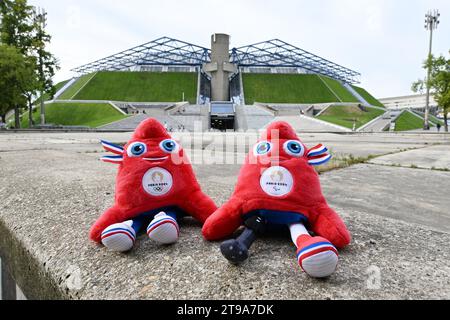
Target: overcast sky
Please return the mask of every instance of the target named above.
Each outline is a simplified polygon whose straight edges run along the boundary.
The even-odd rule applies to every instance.
[[[360,72],[362,85],[378,98],[409,94],[411,82],[424,76],[425,72],[420,65],[426,57],[428,48],[428,34],[424,28],[424,15],[428,9],[439,9],[441,13],[441,22],[434,38],[434,54],[447,54],[450,47],[450,0],[232,0],[178,0],[66,0],[62,1],[48,0],[28,0],[31,4],[45,8],[48,13],[48,30],[53,37],[50,48],[60,61],[61,68],[54,81],[66,80],[72,76],[70,69],[106,56],[161,37],[166,36],[209,47],[211,33],[227,33],[231,35],[232,48],[275,38],[280,39],[347,67]]]

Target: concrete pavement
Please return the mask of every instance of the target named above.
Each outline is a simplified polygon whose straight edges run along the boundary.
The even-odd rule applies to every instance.
[[[442,232],[450,233],[450,198],[446,196],[446,190],[450,190],[450,172],[446,172],[382,166],[364,164],[353,166],[344,170],[338,170],[322,176],[322,186],[325,193],[329,195],[328,200],[333,205],[344,208],[349,207],[359,211],[419,225]],[[340,191],[335,190],[342,184]]]
[[[0,135],[0,198],[2,202],[0,213],[0,252],[8,262],[19,285],[29,298],[118,299],[335,299],[450,298],[450,227],[449,200],[438,190],[449,190],[450,172],[392,167],[381,164],[362,164],[321,175],[324,192],[330,203],[345,219],[354,237],[352,245],[342,252],[339,270],[328,280],[311,279],[301,272],[295,260],[295,250],[287,235],[268,236],[256,242],[249,261],[240,267],[230,266],[220,254],[217,243],[208,243],[202,239],[199,224],[188,218],[181,226],[182,231],[180,243],[169,247],[158,247],[143,236],[138,239],[135,250],[128,255],[114,254],[88,241],[87,235],[90,225],[113,201],[116,167],[97,161],[101,149],[97,142],[99,137],[119,142],[128,140],[129,134],[4,134]],[[409,147],[420,148],[413,154],[418,164],[432,152],[438,152],[441,159],[450,157],[448,138],[440,135],[353,135],[307,134],[302,137],[307,144],[327,143],[337,154],[376,155],[400,151]],[[227,200],[233,189],[240,165],[199,165],[194,166],[202,187],[220,205]]]
[[[371,160],[370,163],[376,164],[407,167],[415,167],[429,169],[446,170],[450,170],[450,159],[449,155],[450,151],[450,145],[436,145],[428,147],[424,150],[411,150],[406,152],[388,155]]]
[[[307,145],[312,146],[322,143],[339,154],[352,154],[356,156],[379,155],[411,148],[417,148],[440,144],[450,145],[450,134],[391,133],[369,133],[337,134],[317,132],[300,132],[299,136]],[[125,143],[131,136],[132,132],[107,132],[63,133],[59,132],[47,133],[34,132],[26,133],[0,132],[0,152],[19,150],[69,150],[82,152],[97,151],[102,151],[98,141],[102,139],[118,143]],[[202,138],[208,144],[216,139],[223,140],[224,135],[220,133],[200,133],[196,134],[182,133],[173,133],[174,137],[186,141],[192,140],[193,142]],[[233,136],[236,140],[240,137],[247,137],[249,133],[227,133],[227,136]]]

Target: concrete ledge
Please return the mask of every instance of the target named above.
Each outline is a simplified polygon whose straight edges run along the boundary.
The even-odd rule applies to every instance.
[[[321,178],[328,201],[345,219],[354,237],[352,245],[342,252],[339,270],[328,280],[313,280],[300,271],[295,258],[295,249],[286,234],[268,236],[255,242],[249,261],[240,267],[231,266],[221,255],[217,244],[204,241],[200,233],[200,225],[188,218],[181,225],[181,241],[174,246],[160,247],[149,241],[145,235],[139,237],[135,250],[126,255],[112,253],[90,242],[87,237],[90,225],[102,211],[112,204],[116,167],[97,161],[99,154],[82,152],[82,150],[101,150],[94,138],[88,137],[74,145],[63,142],[48,150],[41,138],[37,150],[24,149],[10,150],[9,145],[18,148],[29,147],[29,140],[21,143],[13,139],[0,141],[1,149],[10,151],[0,153],[0,196],[2,203],[0,214],[0,252],[7,260],[12,274],[28,298],[45,299],[248,299],[427,299],[450,298],[450,251],[448,247],[450,235],[446,228],[439,228],[425,221],[440,213],[447,222],[449,202],[445,197],[419,198],[421,206],[410,205],[405,211],[403,203],[437,190],[434,181],[441,181],[450,173],[370,165],[360,165],[324,174]],[[199,165],[194,167],[204,190],[220,204],[227,200],[233,189],[239,169],[239,165]],[[392,184],[397,174],[408,178],[405,183]],[[393,201],[393,191],[400,201],[389,207],[382,205]],[[347,139],[343,137],[329,135],[330,139]],[[364,152],[369,152],[366,142],[362,144]],[[429,180],[424,182],[424,175],[430,172]],[[424,220],[409,218],[418,217],[421,212]],[[411,190],[414,185],[419,185],[419,189]]]
[[[21,287],[26,288],[26,297],[33,300],[40,299],[48,299],[52,300],[67,299],[71,297],[63,291],[59,284],[45,269],[46,263],[33,255],[30,251],[15,235],[12,229],[8,228],[2,220],[0,219],[0,249],[0,255],[10,274],[12,274],[15,280]]]

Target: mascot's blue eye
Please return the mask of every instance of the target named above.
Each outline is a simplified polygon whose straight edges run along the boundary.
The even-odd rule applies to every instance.
[[[140,142],[135,142],[128,147],[127,153],[129,157],[138,157],[144,154],[147,150],[147,148],[145,144]]]
[[[284,144],[284,148],[285,152],[292,156],[299,157],[303,156],[304,154],[304,148],[302,144],[298,141],[291,140],[293,141],[289,141]]]
[[[160,147],[163,151],[169,153],[176,152],[178,149],[178,144],[173,140],[169,139],[161,142]]]
[[[272,146],[269,142],[265,141],[259,143],[255,146],[254,151],[255,156],[258,156],[267,154],[271,151],[272,147]]]

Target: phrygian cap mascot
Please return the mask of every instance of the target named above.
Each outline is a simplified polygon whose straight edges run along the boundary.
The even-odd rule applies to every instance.
[[[150,118],[140,124],[129,142],[123,147],[102,140],[103,147],[116,155],[103,157],[102,161],[119,164],[119,168],[116,183],[115,203],[95,223],[90,230],[90,238],[94,241],[103,244],[112,251],[123,252],[131,250],[135,243],[138,232],[145,227],[149,238],[161,244],[171,244],[177,242],[179,238],[179,226],[178,221],[186,215],[191,215],[202,223],[218,208],[207,195],[202,192],[186,154],[180,145],[170,136],[165,128],[156,119]]]
[[[203,234],[207,240],[218,240],[229,237],[243,224],[247,227],[238,239],[225,241],[221,246],[222,253],[230,262],[239,263],[248,259],[248,250],[258,234],[280,226],[289,227],[293,241],[297,248],[297,257],[300,267],[312,277],[327,277],[335,271],[338,263],[338,248],[343,248],[350,243],[351,237],[344,223],[334,210],[330,208],[322,193],[319,178],[314,166],[323,164],[330,160],[331,156],[322,144],[309,149],[302,143],[291,126],[285,122],[275,122],[269,126],[259,141],[248,155],[240,172],[237,185],[231,199],[209,217],[203,227]]]

